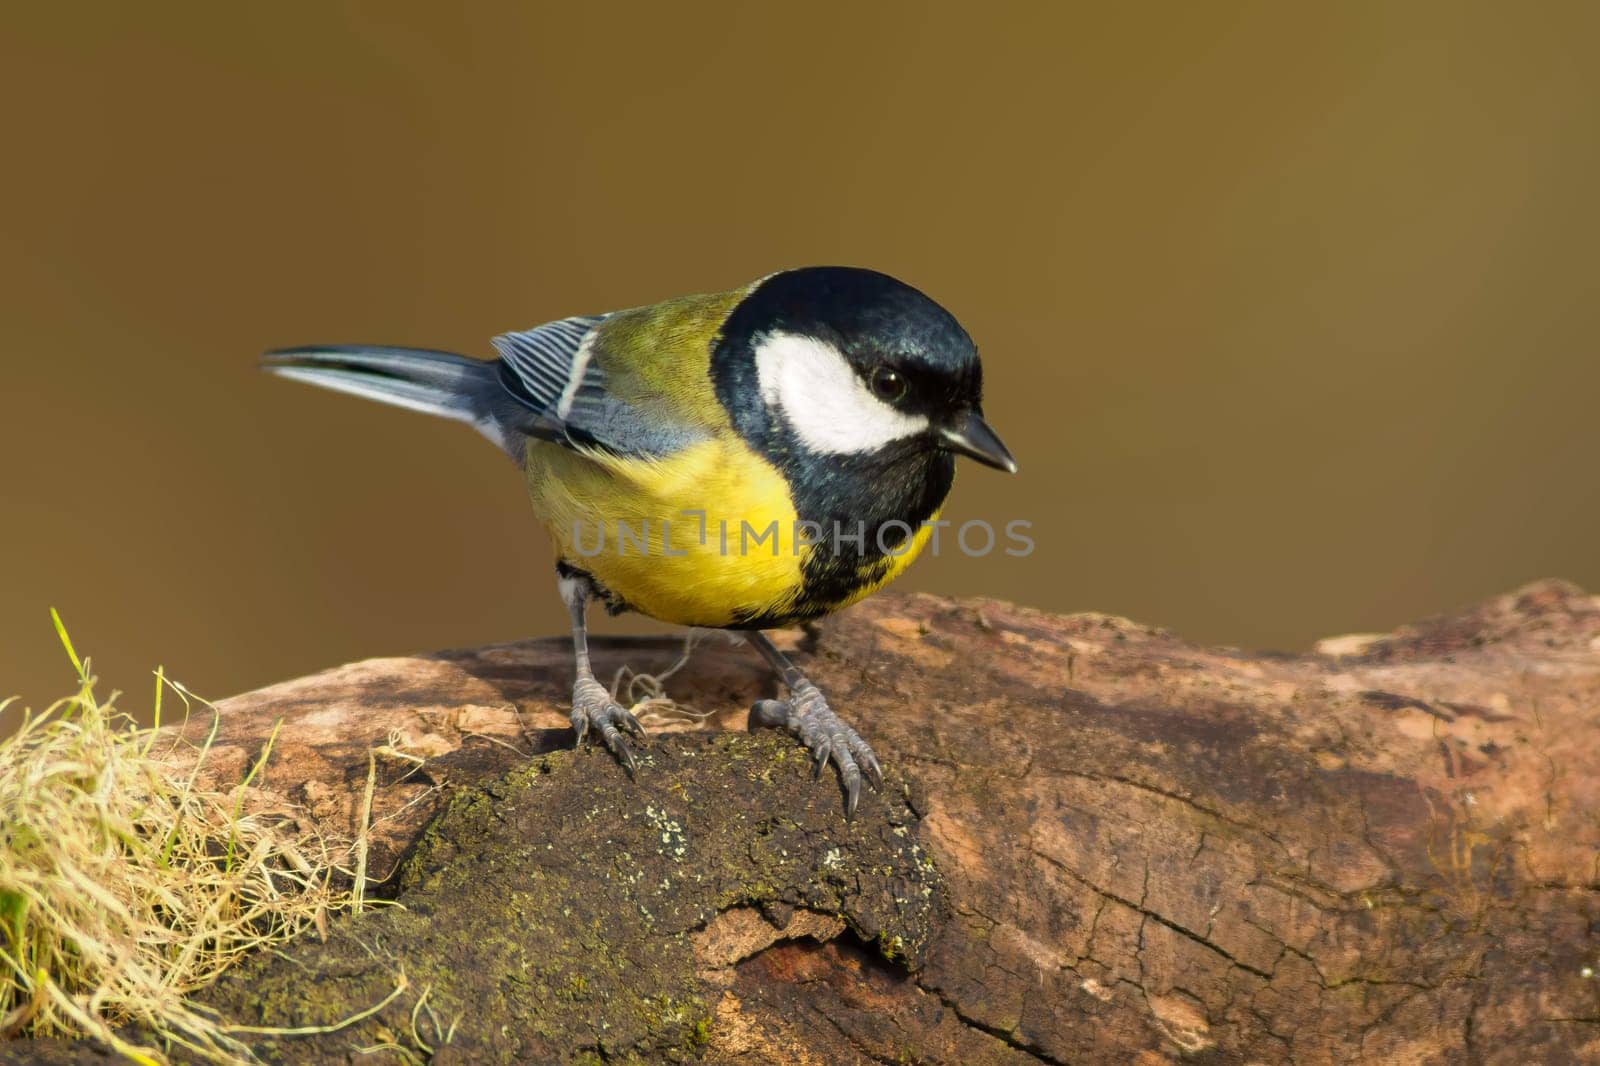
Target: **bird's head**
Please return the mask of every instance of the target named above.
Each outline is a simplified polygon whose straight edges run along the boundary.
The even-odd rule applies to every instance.
[[[1015,473],[1017,463],[981,416],[982,374],[978,353],[969,335],[948,311],[914,288],[882,273],[850,267],[809,267],[777,273],[757,284],[732,312],[723,328],[715,357],[719,394],[747,435],[767,437],[779,433],[814,455],[894,458],[942,450],[967,455],[996,468]]]

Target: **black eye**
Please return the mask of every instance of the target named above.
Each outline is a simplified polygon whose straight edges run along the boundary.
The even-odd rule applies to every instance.
[[[907,389],[906,379],[897,371],[887,366],[880,366],[873,371],[871,378],[871,388],[875,395],[884,401],[892,404],[897,402],[905,396]]]

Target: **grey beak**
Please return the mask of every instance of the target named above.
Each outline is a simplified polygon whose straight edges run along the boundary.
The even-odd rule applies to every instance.
[[[975,411],[968,414],[964,421],[956,426],[943,428],[939,431],[942,445],[950,450],[973,458],[989,466],[1011,473],[1017,472],[1017,464],[1005,446],[980,415]]]

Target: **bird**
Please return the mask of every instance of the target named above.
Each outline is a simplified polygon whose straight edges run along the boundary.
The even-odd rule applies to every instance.
[[[787,729],[810,751],[817,776],[831,762],[840,778],[847,818],[856,814],[862,778],[881,789],[882,768],[873,749],[766,633],[811,622],[861,600],[901,573],[923,549],[952,486],[957,454],[1013,474],[1018,464],[982,415],[982,366],[976,343],[950,312],[917,289],[882,272],[851,266],[809,266],[779,271],[730,291],[672,298],[628,310],[570,317],[493,338],[493,361],[426,349],[356,345],[294,347],[266,353],[261,366],[271,374],[467,423],[507,454],[522,472],[534,514],[554,544],[557,588],[570,616],[575,674],[570,716],[578,746],[593,734],[635,776],[644,729],[594,677],[587,646],[587,610],[591,602],[684,626],[737,631],[774,670],[788,697],[760,700],[749,710],[748,727]]]

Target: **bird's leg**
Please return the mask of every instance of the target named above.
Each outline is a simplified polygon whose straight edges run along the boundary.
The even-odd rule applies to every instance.
[[[561,595],[571,614],[576,676],[573,690],[571,718],[577,741],[580,745],[593,727],[608,748],[632,774],[636,771],[635,759],[623,731],[641,739],[645,732],[633,715],[614,701],[608,692],[594,677],[590,663],[587,645],[586,606],[591,594],[588,583],[583,577],[563,573],[558,578]]]
[[[831,760],[837,768],[846,792],[846,816],[852,818],[857,806],[863,771],[874,788],[882,786],[882,775],[877,759],[868,743],[852,728],[838,717],[818,690],[763,632],[749,631],[746,637],[778,674],[790,693],[789,700],[761,700],[752,706],[748,721],[749,727],[784,728],[799,738],[811,751],[815,760],[815,774],[819,776],[823,767]]]

